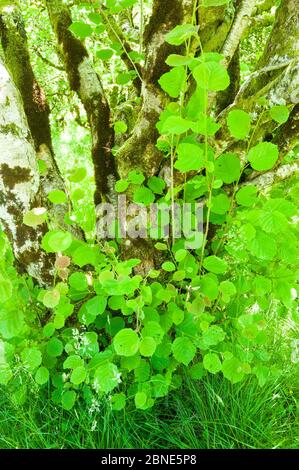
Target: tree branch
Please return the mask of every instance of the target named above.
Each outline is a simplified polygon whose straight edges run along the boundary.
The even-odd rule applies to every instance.
[[[235,18],[231,29],[226,40],[222,49],[222,54],[224,57],[224,62],[226,66],[228,66],[234,55],[238,47],[243,34],[247,27],[250,21],[256,2],[256,0],[243,0],[240,8]]]
[[[51,67],[64,72],[64,67],[58,65],[54,63],[42,55],[37,46],[33,46],[33,48],[38,57],[45,63]]]
[[[117,23],[114,19],[113,16],[108,14],[103,8],[99,8],[108,29],[108,34],[111,40],[120,43],[123,49],[121,56],[121,58],[129,71],[134,71],[137,73],[137,77],[133,80],[133,84],[139,96],[141,92],[142,82],[142,77],[143,71],[142,67],[131,59],[130,54],[133,50],[131,46],[126,39],[121,29]]]
[[[186,23],[190,23],[193,10],[193,0],[154,0],[153,5],[152,14],[146,27],[144,33],[143,43],[145,47],[145,54],[146,60],[144,68],[143,80],[142,97],[143,101],[142,108],[131,136],[120,149],[117,155],[117,160],[119,172],[122,177],[126,177],[132,167],[144,172],[147,176],[151,176],[157,173],[163,157],[160,151],[156,147],[156,142],[159,135],[155,125],[159,119],[160,114],[167,102],[167,98],[159,85],[158,81],[162,74],[169,71],[169,67],[164,63],[170,53],[180,53],[182,49],[171,45],[165,42],[165,35],[177,25]]]
[[[219,152],[229,149],[233,152],[236,147],[241,153],[245,148],[242,142],[235,142],[230,135],[226,126],[226,118],[229,111],[235,108],[252,113],[258,126],[255,131],[254,139],[252,141],[252,145],[262,140],[276,128],[276,123],[265,116],[261,119],[259,119],[260,114],[264,109],[260,102],[260,98],[264,98],[269,106],[284,104],[291,110],[299,103],[299,71],[298,52],[297,48],[298,38],[299,16],[297,6],[295,0],[282,0],[281,4],[277,11],[274,25],[263,54],[257,66],[256,70],[247,80],[241,88],[233,104],[224,110],[218,118],[223,125],[217,136],[220,145]]]
[[[82,42],[75,37],[68,29],[72,22],[70,10],[62,0],[46,0],[46,3],[52,27],[56,36],[65,69],[67,73],[71,89],[77,93],[85,108],[91,131],[92,141],[92,158],[94,167],[96,190],[94,197],[96,205],[104,200],[113,202],[115,196],[114,189],[114,185],[117,175],[114,158],[111,151],[114,145],[114,130],[111,121],[110,108],[104,92],[100,78],[92,66],[88,56],[88,52]]]

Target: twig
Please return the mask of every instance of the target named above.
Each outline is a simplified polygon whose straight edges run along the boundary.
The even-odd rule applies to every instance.
[[[52,67],[58,70],[63,71],[64,71],[64,67],[54,64],[54,63],[42,55],[38,48],[35,46],[33,46],[34,51],[35,51],[38,56],[39,57],[40,57],[43,62]]]

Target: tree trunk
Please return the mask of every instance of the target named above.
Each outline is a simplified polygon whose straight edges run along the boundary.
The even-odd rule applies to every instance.
[[[41,239],[46,229],[45,223],[34,229],[23,224],[23,217],[30,209],[41,207],[40,180],[35,150],[24,111],[21,97],[2,61],[0,61],[0,146],[1,150],[0,159],[0,220],[13,249],[19,272],[26,272],[42,285],[47,285],[51,283],[53,272],[53,258],[40,249]]]
[[[115,163],[111,150],[114,145],[114,130],[111,121],[110,108],[104,92],[100,78],[94,69],[89,59],[87,51],[84,45],[68,29],[72,22],[71,14],[65,3],[61,0],[46,0],[50,21],[58,42],[59,48],[71,89],[77,93],[85,108],[91,131],[92,141],[92,157],[94,168],[96,189],[94,199],[96,205],[103,201],[108,202],[113,202],[115,198],[114,186],[117,178]]]
[[[63,181],[60,175],[54,156],[51,138],[51,132],[49,118],[49,108],[43,91],[36,79],[31,64],[28,49],[26,32],[23,19],[19,9],[12,1],[12,5],[0,12],[0,27],[1,41],[5,58],[5,62],[13,79],[15,84],[21,95],[29,126],[37,154],[37,158],[45,161],[48,168],[47,177],[41,181],[46,185],[45,192],[46,193],[53,189],[63,189]]]
[[[64,190],[64,183],[58,167],[56,163],[52,144],[50,123],[49,118],[49,107],[44,93],[36,79],[32,68],[28,49],[27,38],[24,23],[21,12],[18,6],[12,3],[8,8],[4,8],[0,13],[0,34],[6,65],[14,82],[20,93],[36,153],[36,160],[42,160],[46,163],[47,169],[44,175],[40,175],[40,188],[39,192],[42,206],[47,207],[51,220],[72,231],[75,236],[82,239],[82,234],[79,229],[71,228],[65,224],[64,219],[69,210],[68,204],[61,204],[54,206],[48,201],[47,197],[50,192],[57,189]]]
[[[142,99],[142,107],[135,126],[131,136],[121,148],[117,154],[117,161],[119,174],[122,178],[126,178],[130,170],[134,169],[142,172],[148,177],[155,175],[158,171],[163,157],[161,152],[157,149],[156,144],[159,135],[156,126],[161,112],[164,108],[167,102],[167,97],[159,85],[158,81],[163,74],[169,71],[169,67],[165,63],[166,58],[173,53],[180,54],[180,48],[172,46],[165,42],[165,35],[176,26],[185,23],[190,23],[193,11],[193,0],[169,0],[166,2],[159,0],[154,0],[152,14],[149,22],[145,30],[144,37],[145,53],[146,61],[143,74]]]

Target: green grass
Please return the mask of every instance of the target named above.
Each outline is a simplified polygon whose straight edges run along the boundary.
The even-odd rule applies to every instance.
[[[137,411],[132,408],[117,413],[111,412],[108,401],[101,402],[97,411],[90,415],[84,403],[71,412],[66,412],[56,407],[44,397],[32,397],[32,401],[21,407],[14,407],[4,391],[0,399],[0,448],[95,448],[99,449],[128,448],[177,448],[182,449],[195,448],[199,449],[262,448],[299,448],[299,437],[295,397],[281,380],[261,388],[253,381],[234,386],[219,377],[210,376],[200,383],[187,380],[183,389],[172,394],[148,412]],[[96,430],[92,429],[96,420]]]

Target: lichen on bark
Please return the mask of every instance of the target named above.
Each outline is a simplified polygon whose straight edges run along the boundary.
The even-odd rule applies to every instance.
[[[21,97],[4,65],[0,59],[0,126],[9,127],[12,123],[17,132],[0,132],[0,146],[2,150],[0,156],[0,221],[11,243],[19,272],[26,272],[34,278],[41,284],[48,284],[52,281],[53,269],[53,259],[40,249],[40,242],[46,228],[45,226],[40,226],[34,229],[23,224],[23,215],[34,207],[39,207],[39,194],[40,182],[35,150],[24,111]]]
[[[92,157],[94,169],[96,188],[94,199],[96,205],[104,201],[114,201],[114,184],[117,177],[117,173],[114,158],[112,154],[112,149],[114,145],[114,130],[112,125],[109,104],[106,98],[99,75],[95,71],[89,59],[87,51],[83,43],[72,34],[68,27],[72,24],[72,19],[70,11],[66,4],[60,0],[46,0],[50,21],[58,42],[60,54],[66,70],[71,89],[77,93],[83,104],[88,118],[92,139]]]

